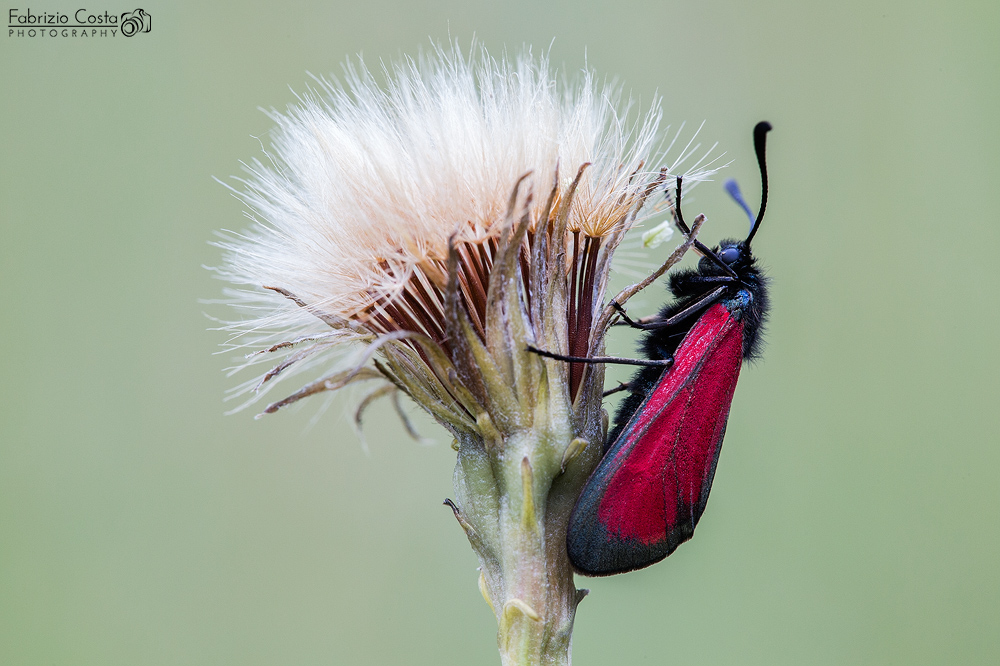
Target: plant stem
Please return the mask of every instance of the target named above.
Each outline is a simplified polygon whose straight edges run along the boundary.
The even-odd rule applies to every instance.
[[[455,512],[481,562],[480,588],[498,619],[498,645],[503,666],[566,665],[570,664],[571,638],[576,607],[587,591],[577,591],[565,548],[566,527],[572,506],[599,453],[600,446],[583,446],[584,440],[574,437],[569,424],[548,423],[542,428],[513,435],[489,445],[475,436],[461,441],[454,484],[459,502]],[[572,456],[563,472],[563,458],[568,450]]]

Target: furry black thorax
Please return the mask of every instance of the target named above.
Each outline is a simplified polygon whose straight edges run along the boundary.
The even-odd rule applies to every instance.
[[[639,351],[646,358],[658,360],[671,358],[685,337],[706,309],[717,303],[722,303],[736,319],[743,323],[743,361],[752,361],[759,356],[762,345],[762,334],[769,310],[768,281],[744,240],[724,240],[713,251],[717,257],[735,258],[727,264],[737,276],[732,282],[719,282],[729,273],[708,257],[702,257],[697,267],[678,271],[669,279],[669,290],[675,299],[663,307],[656,319],[665,320],[685,310],[720,286],[726,288],[719,297],[672,326],[650,330],[639,343]],[[616,412],[614,426],[607,436],[605,447],[616,440],[625,426],[669,369],[658,367],[644,367],[636,373],[628,383],[629,391]]]

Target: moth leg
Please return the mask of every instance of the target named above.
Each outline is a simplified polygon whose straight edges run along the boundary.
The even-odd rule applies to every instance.
[[[530,345],[526,345],[526,351],[548,358],[567,362],[599,364],[600,363],[643,366],[646,367],[669,367],[673,362],[672,358],[659,360],[643,359],[634,359],[622,357],[599,356],[597,357],[581,357],[558,354],[538,349]]]
[[[633,384],[630,382],[619,382],[619,386],[615,388],[607,390],[603,392],[602,397],[606,397],[613,394],[624,391],[633,391]]]
[[[614,300],[611,300],[610,305],[621,317],[625,325],[642,330],[645,330],[643,325],[656,320],[655,316],[639,319],[638,322],[630,319],[624,307]]]
[[[700,312],[719,298],[725,291],[727,287],[719,287],[683,310],[666,319],[652,318],[645,318],[636,322],[628,319],[623,310],[618,311],[631,327],[643,330],[654,330],[671,327]]]

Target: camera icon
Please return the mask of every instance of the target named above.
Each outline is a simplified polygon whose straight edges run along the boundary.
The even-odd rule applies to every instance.
[[[151,16],[139,7],[133,11],[122,13],[119,28],[123,36],[131,37],[140,32],[147,33],[151,30]]]

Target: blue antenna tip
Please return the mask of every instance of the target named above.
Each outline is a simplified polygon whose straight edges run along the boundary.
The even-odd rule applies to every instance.
[[[724,186],[727,192],[731,197],[744,211],[748,217],[752,229],[755,221],[755,218],[743,197],[737,182],[735,179],[730,179],[725,182]]]

